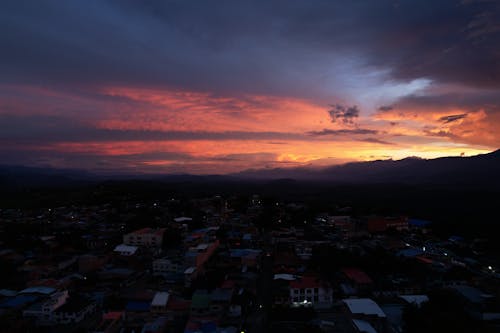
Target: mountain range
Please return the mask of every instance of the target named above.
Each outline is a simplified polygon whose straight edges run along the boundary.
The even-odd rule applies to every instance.
[[[18,166],[0,166],[0,186],[4,187],[19,186],[52,186],[71,185],[88,182],[97,182],[107,180],[127,180],[134,179],[170,182],[232,182],[243,181],[260,182],[265,181],[288,180],[329,183],[336,184],[409,184],[413,185],[426,184],[487,187],[496,190],[500,188],[500,149],[490,153],[468,157],[445,157],[433,159],[424,159],[411,157],[400,160],[382,160],[363,162],[356,162],[322,168],[302,167],[247,170],[229,175],[189,175],[185,174],[177,175],[108,175],[104,176],[81,170],[75,170]]]

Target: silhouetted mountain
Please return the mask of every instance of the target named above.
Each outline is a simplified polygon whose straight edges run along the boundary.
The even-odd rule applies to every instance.
[[[28,186],[43,187],[49,187],[70,186],[97,179],[96,176],[88,172],[81,170],[47,168],[36,167],[15,166],[0,166],[0,187],[24,187]]]
[[[262,181],[266,183],[270,181],[276,184],[289,184],[294,181],[304,181],[321,182],[327,184],[409,184],[413,185],[424,184],[449,185],[471,185],[496,189],[500,186],[500,150],[491,153],[469,157],[448,157],[432,159],[423,159],[411,157],[400,160],[381,160],[366,162],[356,162],[323,168],[311,167],[265,169],[249,170],[229,175],[198,175],[180,174],[176,175],[144,174],[135,174],[98,175],[87,171],[77,170],[26,167],[22,166],[0,166],[0,187],[56,187],[108,180],[129,180],[133,179],[171,183],[222,183]]]
[[[373,183],[429,184],[482,185],[492,186],[500,185],[500,150],[491,153],[469,157],[447,157],[432,159],[423,159],[411,157],[400,160],[381,160],[366,162],[357,162],[323,168],[305,168],[250,170],[244,171],[238,174],[239,177],[246,178],[263,179],[292,178],[298,180],[309,180],[326,181],[336,183],[356,184]]]

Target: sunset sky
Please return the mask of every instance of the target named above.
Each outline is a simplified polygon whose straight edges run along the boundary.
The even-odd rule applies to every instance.
[[[86,169],[97,172],[176,173],[212,174],[229,173],[251,168],[289,167],[306,165],[321,166],[348,162],[416,156],[427,158],[487,153],[500,147],[500,2],[473,0],[405,1],[298,1],[292,0],[218,1],[46,0],[36,1],[6,0],[0,5],[0,164]]]

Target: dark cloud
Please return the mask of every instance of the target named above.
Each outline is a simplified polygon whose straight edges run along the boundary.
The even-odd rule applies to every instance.
[[[467,117],[467,114],[466,113],[462,114],[459,114],[440,117],[439,120],[440,121],[446,124],[450,123],[463,119]]]
[[[90,124],[63,117],[36,115],[25,116],[5,115],[0,114],[0,126],[2,130],[0,134],[0,142],[35,142],[42,144],[61,142],[101,142],[124,141],[178,141],[203,140],[305,140],[306,136],[302,134],[282,132],[229,131],[178,131],[174,130],[166,131],[157,130],[115,129],[103,129],[94,127]]]
[[[347,135],[371,135],[378,134],[377,130],[358,128],[354,129],[340,129],[336,130],[332,129],[324,129],[320,131],[311,131],[307,133],[311,136],[326,136]]]
[[[500,50],[499,36],[500,4],[494,1],[468,2],[445,0],[426,3],[406,1],[395,6],[392,0],[341,3],[333,1],[222,1],[217,5],[188,1],[92,1],[84,2],[47,0],[42,2],[12,0],[3,2],[0,14],[0,43],[2,47],[0,66],[3,82],[43,82],[47,84],[74,85],[117,84],[147,86],[163,86],[226,92],[260,92],[311,97],[331,97],[332,91],[342,88],[343,83],[338,70],[331,73],[330,78],[334,85],[325,85],[325,69],[337,63],[343,65],[355,56],[368,72],[372,68],[388,69],[393,79],[410,80],[423,77],[442,82],[451,82],[474,86],[500,87],[498,55]]]
[[[434,137],[438,137],[451,139],[460,140],[460,137],[459,137],[451,132],[440,129],[439,128],[426,126],[425,128],[424,126],[423,132],[425,136]]]
[[[393,143],[379,139],[371,137],[369,138],[360,139],[359,141],[371,143],[374,143],[384,145],[394,145],[394,143]]]
[[[339,104],[331,105],[332,108],[328,112],[329,116],[332,123],[342,123],[348,125],[354,125],[355,121],[359,116],[359,110],[356,105],[352,106],[347,106]]]
[[[382,111],[382,112],[386,111],[390,111],[394,109],[394,107],[392,106],[380,106],[378,109],[378,111]]]
[[[396,104],[396,105],[399,110],[406,109],[411,109],[415,108],[420,109],[419,112],[424,112],[427,110],[431,112],[445,108],[454,108],[467,109],[472,111],[476,111],[482,109],[488,112],[496,112],[500,111],[500,93],[496,89],[489,90],[474,90],[443,93],[431,93],[424,95],[409,95],[401,98]]]

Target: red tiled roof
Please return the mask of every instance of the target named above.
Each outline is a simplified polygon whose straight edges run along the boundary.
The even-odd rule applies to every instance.
[[[416,259],[424,263],[428,264],[432,264],[433,262],[433,260],[426,257],[421,256],[417,256]]]
[[[309,276],[305,276],[300,278],[299,279],[290,281],[290,288],[297,289],[313,288],[317,288],[321,286],[320,280],[316,277]]]
[[[358,284],[369,284],[373,283],[373,282],[369,276],[364,272],[360,270],[353,268],[344,268],[346,269],[342,269],[342,271],[347,277],[349,279],[354,282]]]
[[[112,312],[104,313],[103,315],[103,319],[106,320],[106,319],[108,320],[119,319],[123,314],[123,312],[115,311],[116,312]]]

